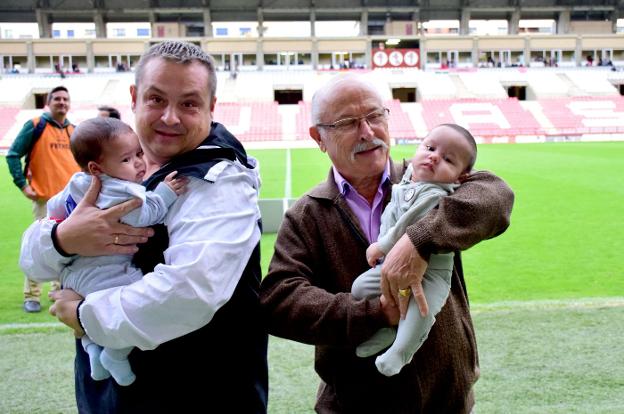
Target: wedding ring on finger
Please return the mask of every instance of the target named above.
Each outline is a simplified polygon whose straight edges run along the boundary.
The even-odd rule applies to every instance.
[[[117,245],[119,241],[119,235],[115,235],[113,244]]]
[[[411,289],[409,287],[404,289],[399,289],[399,291],[398,292],[400,297],[409,297],[411,293]]]

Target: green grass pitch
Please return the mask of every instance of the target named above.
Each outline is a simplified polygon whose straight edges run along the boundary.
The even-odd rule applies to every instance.
[[[624,353],[621,349],[621,333],[624,327],[624,220],[622,216],[624,201],[624,143],[559,143],[503,145],[480,145],[476,168],[490,170],[506,180],[516,193],[516,199],[510,227],[502,236],[482,243],[463,253],[464,266],[477,334],[481,364],[481,377],[475,388],[477,413],[618,413],[624,405]],[[22,313],[22,276],[16,264],[21,233],[31,221],[31,205],[13,185],[5,167],[0,169],[0,207],[4,218],[0,234],[0,352],[5,358],[0,359],[0,412],[20,413],[25,412],[74,413],[72,364],[73,340],[68,332],[60,326],[40,326],[32,322],[50,323],[54,320],[44,312],[35,315]],[[313,370],[313,349],[308,346],[271,337],[269,352],[270,380],[271,387],[269,413],[312,413],[318,379]],[[292,172],[290,193],[296,198],[327,177],[329,165],[326,155],[315,149],[290,150]],[[251,154],[260,159],[263,184],[261,198],[281,198],[285,195],[286,150],[252,150]],[[266,273],[276,235],[268,234],[262,237],[262,262]],[[393,159],[409,158],[416,148],[412,145],[393,147]]]
[[[507,232],[495,239],[483,242],[464,253],[463,257],[469,292],[473,303],[557,299],[573,299],[587,297],[624,296],[624,260],[621,252],[624,248],[624,209],[624,142],[603,143],[564,143],[497,145],[479,145],[476,169],[490,170],[504,179],[514,190],[516,197],[510,227]],[[326,155],[315,149],[291,150],[293,196],[298,197],[314,185],[327,177],[329,165]],[[262,198],[278,198],[284,195],[285,158],[284,150],[249,151],[260,160],[262,172],[269,170],[277,174],[263,177]],[[396,160],[410,157],[416,148],[412,144],[393,148],[392,156]],[[265,248],[265,260],[269,256]]]
[[[476,168],[490,170],[506,180],[515,192],[516,198],[510,228],[496,239],[483,242],[464,253],[465,271],[472,303],[490,303],[508,301],[577,299],[591,297],[624,297],[624,260],[621,252],[624,248],[624,217],[622,210],[624,197],[624,142],[604,143],[566,143],[499,145],[480,145]],[[12,184],[6,168],[0,168],[0,207],[5,218],[0,230],[0,265],[3,271],[0,277],[0,323],[9,323],[47,320],[46,315],[26,315],[20,310],[22,278],[16,262],[21,234],[31,221],[30,204]],[[316,149],[290,150],[292,174],[292,195],[297,198],[317,183],[326,178],[329,166],[327,156]],[[259,158],[263,185],[260,196],[267,199],[284,197],[286,177],[286,150],[252,150],[251,154]],[[263,239],[263,269],[267,269],[271,254],[274,235],[265,235]],[[409,158],[415,149],[413,145],[395,146],[392,154],[394,159]]]

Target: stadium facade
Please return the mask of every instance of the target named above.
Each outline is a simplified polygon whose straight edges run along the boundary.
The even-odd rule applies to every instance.
[[[589,60],[624,64],[624,38],[617,34],[617,19],[624,15],[624,0],[587,1],[541,0],[460,0],[380,1],[276,0],[271,2],[239,0],[33,0],[29,1],[5,0],[0,7],[0,22],[38,22],[39,39],[0,39],[0,54],[4,68],[21,72],[34,73],[73,67],[87,72],[110,71],[122,67],[131,68],[145,48],[160,38],[184,38],[194,42],[215,56],[220,68],[226,70],[336,69],[342,67],[370,68],[384,62],[388,66],[414,66],[424,69],[436,69],[447,65],[456,67],[499,66],[581,66]],[[107,38],[107,23],[149,21],[152,38],[125,40]],[[95,39],[52,39],[52,24],[57,22],[94,23]],[[316,36],[317,22],[336,21],[357,21],[361,32],[356,36],[333,38]],[[275,21],[296,21],[309,26],[309,36],[276,38],[264,36],[266,23]],[[506,21],[507,34],[500,36],[473,36],[470,32],[470,21],[479,19],[501,19]],[[252,26],[239,38],[224,38],[215,33],[212,26],[225,22],[252,22]],[[537,28],[520,27],[520,19],[552,19],[555,23],[555,35],[542,35]],[[442,19],[459,21],[457,29],[424,31],[425,23]],[[378,49],[401,49],[395,55]],[[418,54],[405,54],[416,49]]]

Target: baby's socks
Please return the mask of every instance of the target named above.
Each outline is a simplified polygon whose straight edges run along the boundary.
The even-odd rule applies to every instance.
[[[100,359],[101,363],[110,373],[118,384],[122,386],[127,386],[131,384],[135,381],[136,377],[132,371],[129,362],[127,358],[128,352],[124,350],[119,350],[106,348],[101,352]]]
[[[101,364],[100,359],[100,355],[102,351],[102,347],[91,341],[89,337],[85,335],[81,339],[81,341],[83,348],[87,353],[89,357],[91,372],[91,376],[95,381],[103,380],[110,377],[109,371]]]

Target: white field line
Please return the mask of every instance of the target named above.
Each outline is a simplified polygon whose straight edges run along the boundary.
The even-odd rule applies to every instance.
[[[282,140],[289,141],[296,140],[297,136],[297,125],[296,121],[299,110],[298,105],[281,105],[278,107],[278,111],[281,116],[282,132]]]
[[[504,301],[486,304],[471,304],[471,313],[504,312],[518,310],[528,311],[535,310],[578,309],[590,309],[614,307],[624,307],[624,297],[619,297],[595,298],[583,298],[564,300],[547,300],[525,301]]]
[[[281,211],[286,212],[288,208],[288,201],[292,196],[292,178],[291,151],[289,147],[286,151],[286,159],[285,174],[284,193],[284,197],[282,200],[283,205]]]
[[[39,328],[48,328],[52,329],[64,326],[61,322],[39,322],[37,323],[16,323],[0,324],[0,333],[4,331],[11,330],[23,330]]]
[[[571,300],[549,300],[527,301],[505,301],[487,304],[475,304],[471,305],[471,313],[476,314],[494,312],[507,312],[517,310],[529,311],[567,309],[592,309],[603,308],[624,307],[624,297],[611,297],[607,298],[583,298]],[[0,324],[0,332],[11,330],[26,330],[38,328],[47,328],[52,329],[64,326],[59,322],[50,322],[48,323],[18,323]]]
[[[286,151],[285,181],[284,188],[284,196],[287,200],[292,197],[292,180],[291,173],[292,175],[291,156],[291,151],[289,147]]]

